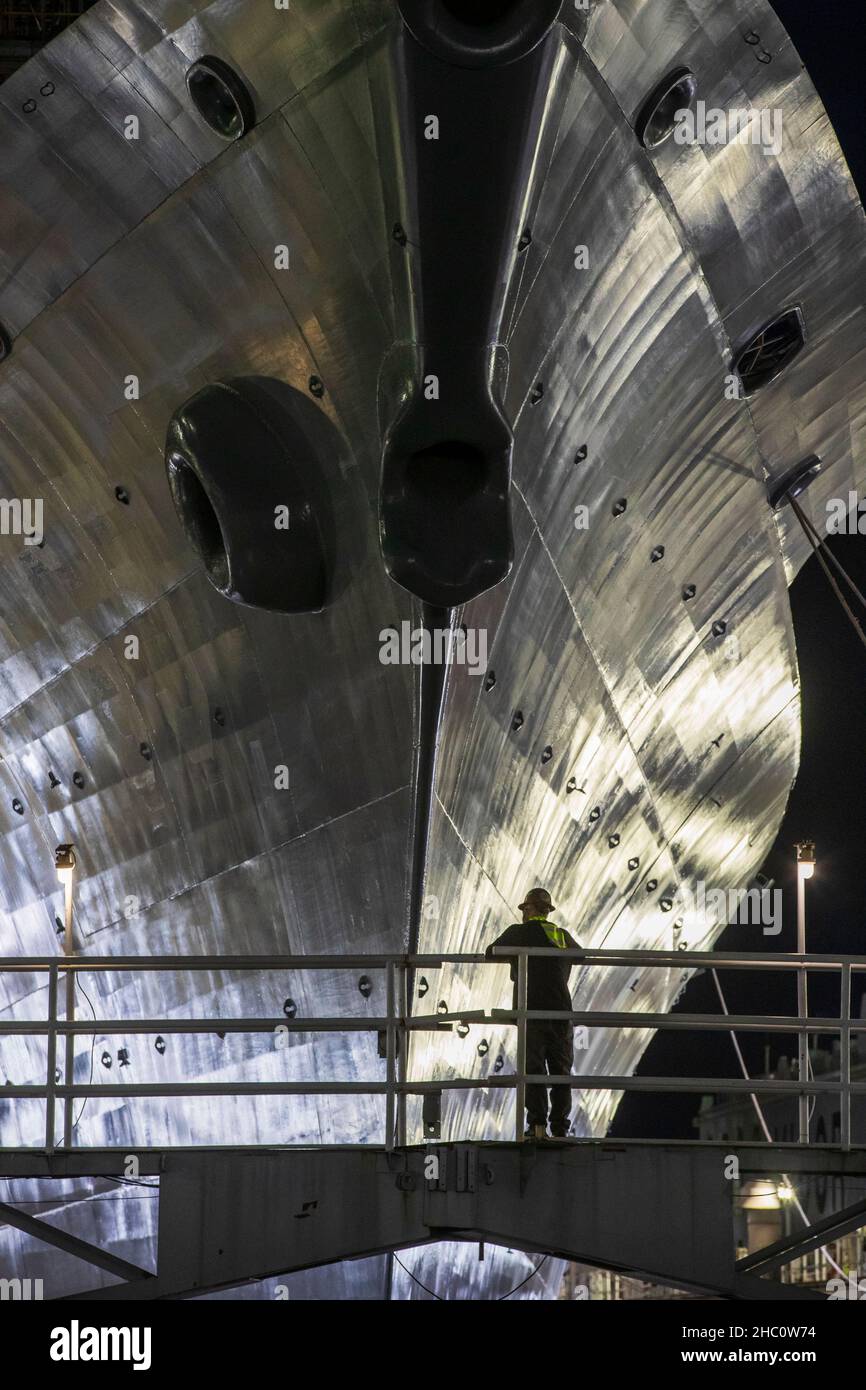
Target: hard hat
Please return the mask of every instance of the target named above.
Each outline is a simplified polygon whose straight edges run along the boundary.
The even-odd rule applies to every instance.
[[[551,912],[556,910],[549,893],[543,888],[537,887],[532,889],[527,893],[525,901],[519,904],[519,910],[532,906],[536,907],[545,912]]]

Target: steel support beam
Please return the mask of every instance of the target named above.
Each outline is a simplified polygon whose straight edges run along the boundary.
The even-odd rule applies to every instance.
[[[866,1226],[866,1201],[860,1201],[815,1223],[739,1261],[737,1265],[738,1271],[750,1274],[763,1274],[803,1256],[826,1243],[839,1239],[852,1232]]]
[[[74,1297],[98,1300],[186,1298],[249,1281],[444,1240],[486,1241],[635,1275],[658,1284],[735,1299],[820,1297],[816,1293],[762,1278],[735,1261],[732,1183],[725,1179],[725,1157],[732,1145],[587,1141],[533,1144],[481,1143],[386,1149],[374,1145],[273,1150],[177,1149],[140,1154],[140,1171],[160,1174],[157,1276],[93,1290]],[[735,1145],[742,1171],[836,1172],[853,1177],[866,1175],[866,1151]],[[121,1159],[104,1151],[98,1154],[0,1155],[0,1173],[22,1176],[26,1156],[31,1177],[114,1172]],[[428,1177],[430,1157],[437,1159],[438,1171]]]
[[[0,1225],[6,1224],[108,1272],[126,1281],[148,1280],[153,1277],[151,1273],[68,1233],[44,1221],[29,1215],[8,1204],[0,1203]]]

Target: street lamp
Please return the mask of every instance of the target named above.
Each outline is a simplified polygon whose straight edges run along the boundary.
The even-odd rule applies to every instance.
[[[815,841],[804,841],[796,844],[797,862],[797,954],[804,955],[806,951],[805,885],[815,872]],[[807,987],[807,974],[804,966],[798,972],[797,984],[798,1014],[801,1023],[808,1017]],[[802,1031],[798,1036],[798,1074],[801,1084],[807,1080],[808,1066],[808,1034]],[[799,1099],[799,1141],[806,1144],[809,1139],[809,1097],[802,1093]]]
[[[69,955],[73,954],[73,881],[76,862],[73,844],[59,844],[55,850],[55,867],[58,879],[65,889],[65,931],[64,948],[65,954]]]
[[[798,842],[795,847],[797,851],[798,879],[805,880],[812,878],[815,870],[815,842],[811,841]]]

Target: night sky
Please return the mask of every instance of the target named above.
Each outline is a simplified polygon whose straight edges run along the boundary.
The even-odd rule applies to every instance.
[[[716,943],[719,950],[796,950],[796,906],[795,841],[813,838],[817,843],[817,872],[807,886],[807,948],[816,952],[866,953],[866,857],[863,852],[863,799],[866,794],[866,654],[814,556],[802,569],[790,592],[801,679],[803,734],[801,766],[778,838],[762,870],[784,891],[782,935],[756,944],[754,927],[730,925]],[[863,200],[866,194],[866,107],[863,76],[866,53],[862,6],[850,0],[775,0],[774,7],[791,35],[827,108]],[[685,1075],[740,1076],[739,1066],[728,1034],[659,1033],[644,1054],[638,1075]],[[619,1136],[696,1138],[691,1118],[698,1112],[699,1096],[626,1095],[617,1113],[612,1133]],[[720,977],[731,1013],[796,1013],[794,979],[757,977],[726,971]],[[866,536],[834,537],[828,544],[862,592],[866,595]],[[763,1071],[764,1043],[771,1042],[771,1058],[796,1052],[796,1039],[744,1034],[738,1037],[751,1072]],[[710,974],[703,974],[689,985],[676,1011],[717,1013],[720,1006]],[[824,981],[809,977],[810,1013],[838,1015],[838,975]],[[859,1011],[861,997],[855,985],[854,1008]],[[858,612],[866,629],[866,609]]]

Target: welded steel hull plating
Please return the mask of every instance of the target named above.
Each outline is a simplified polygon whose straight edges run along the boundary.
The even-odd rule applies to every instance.
[[[410,400],[422,339],[417,287],[427,273],[405,161],[404,27],[387,1],[148,6],[99,4],[0,88],[4,158],[1,325],[11,347],[0,368],[2,496],[44,499],[44,546],[2,537],[1,954],[51,954],[62,904],[51,857],[57,842],[74,842],[79,864],[76,940],[82,953],[376,951],[406,944],[419,670],[380,662],[380,632],[419,620],[418,605],[383,573],[378,526],[381,447],[399,400]],[[458,621],[488,634],[488,671],[448,670],[418,938],[421,950],[475,950],[511,919],[527,885],[545,882],[572,932],[594,945],[709,945],[720,929],[682,903],[695,882],[742,887],[772,844],[798,762],[800,696],[786,587],[809,550],[787,508],[774,515],[767,494],[807,457],[823,462],[803,501],[819,522],[826,498],[862,488],[864,216],[823,108],[769,5],[753,0],[598,0],[587,15],[566,4],[545,43],[549,74],[491,358],[503,428],[513,433],[511,504],[514,560],[509,579],[468,603]],[[334,438],[334,533],[353,547],[347,578],[321,612],[283,616],[233,604],[216,592],[183,534],[164,478],[163,443],[171,415],[206,386],[255,375],[306,394]],[[382,1139],[382,1107],[349,1097],[281,1103],[271,1100],[89,1102],[77,1119],[78,1144]],[[382,1075],[372,1042],[300,1035],[288,1050],[242,1035],[94,1040],[94,1072],[139,1080]],[[97,1017],[381,1010],[381,977],[366,1000],[338,973],[286,979],[276,998],[260,977],[223,974],[161,989],[106,976],[85,983]],[[780,109],[785,120],[782,147],[641,144],[634,127],[649,92],[684,68],[710,105]],[[107,1204],[85,1183],[66,1185],[64,1225],[146,1265],[156,1204],[138,1188]],[[400,1256],[439,1295],[504,1294],[532,1268],[524,1256],[447,1245]],[[802,311],[806,345],[783,373],[748,401],[725,395],[731,364],[765,324],[795,306]],[[508,1029],[416,1042],[414,1065],[429,1075],[483,1075],[514,1062]],[[394,1261],[373,1260],[292,1278],[295,1295],[425,1297]],[[196,114],[184,79],[193,62],[213,54],[232,67],[249,95],[219,135]],[[0,1266],[45,1279],[46,1297],[111,1278],[3,1229]],[[610,970],[580,1000],[589,1007],[665,1010],[682,982]],[[422,1006],[497,1006],[508,999],[506,971],[431,972]],[[443,1135],[508,1135],[512,1120],[503,1092],[445,1097]],[[629,1072],[650,1034],[595,1031],[575,1068]],[[42,1105],[0,1102],[0,1145],[41,1144]],[[2,1042],[0,1082],[40,1079],[45,1052],[18,1037]],[[619,1097],[592,1091],[579,1110],[578,1130],[603,1135]],[[14,1017],[45,1016],[45,995],[19,978],[0,1001]],[[519,1296],[539,1296],[556,1285],[551,1260]],[[80,1040],[75,1079],[88,1080],[92,1045]]]

